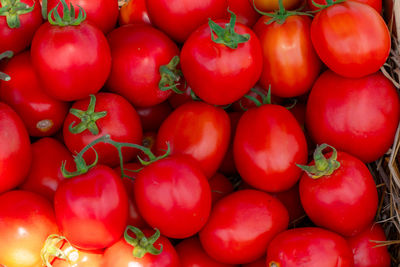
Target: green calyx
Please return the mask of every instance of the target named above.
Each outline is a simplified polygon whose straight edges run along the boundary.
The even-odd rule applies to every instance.
[[[106,116],[107,112],[106,111],[96,112],[95,111],[96,99],[95,95],[90,95],[90,102],[86,111],[71,108],[70,113],[74,115],[80,119],[81,121],[80,123],[74,126],[74,122],[69,125],[69,131],[74,134],[78,134],[81,133],[87,129],[88,130],[94,135],[95,135],[99,134],[99,130],[97,126],[96,121]]]
[[[317,179],[323,176],[328,176],[332,174],[336,170],[340,167],[340,163],[337,160],[337,150],[333,147],[327,144],[318,145],[313,154],[315,165],[308,166],[296,164],[299,168],[306,172],[312,179]],[[332,149],[332,154],[330,158],[326,158],[322,151],[328,147]]]
[[[27,4],[22,2],[19,0],[0,0],[0,2],[2,6],[0,9],[0,16],[4,16],[6,17],[7,25],[11,28],[18,28],[22,25],[20,25],[20,20],[19,16],[25,14],[32,12],[34,8],[35,4],[34,2],[32,6],[27,5]]]
[[[179,81],[182,79],[183,75],[181,71],[177,69],[178,63],[179,65],[180,60],[179,56],[174,56],[168,64],[160,66],[159,70],[161,77],[159,84],[159,89],[162,91],[172,90],[176,93],[180,94],[184,93],[184,92],[178,89],[178,85],[180,85]]]
[[[0,54],[0,60],[4,59],[5,58],[11,58],[13,56],[13,52],[8,50],[9,51],[6,51]],[[10,81],[11,79],[12,78],[8,75],[2,72],[0,72],[0,80],[6,81]]]
[[[160,245],[160,249],[155,249],[154,244],[158,239],[160,236],[160,232],[157,228],[156,231],[151,237],[147,238],[140,229],[137,228],[132,226],[127,226],[124,233],[124,238],[126,242],[134,247],[133,252],[133,256],[136,258],[142,258],[147,253],[154,255],[158,255],[162,253],[163,247],[161,243]],[[133,237],[129,235],[129,231],[131,231],[135,234],[136,238],[133,238]]]
[[[52,267],[51,263],[55,257],[56,258],[61,259],[66,261],[69,262],[69,260],[68,255],[74,252],[78,252],[76,251],[78,250],[74,249],[67,254],[62,250],[60,248],[64,242],[71,244],[68,241],[65,237],[54,234],[51,234],[47,239],[42,249],[40,254],[42,262],[42,265],[48,267]]]
[[[79,12],[77,18],[75,14],[75,9],[71,2],[69,8],[68,6],[65,1],[66,0],[60,0],[56,7],[51,10],[48,15],[48,20],[50,24],[58,26],[77,26],[81,24],[86,18],[86,14],[85,10],[81,7],[79,7]],[[63,16],[62,18],[58,12],[58,8],[60,4],[60,2],[63,6]],[[53,17],[53,13],[54,15],[54,20]]]
[[[271,86],[270,84],[267,93],[267,95],[260,91],[255,88],[250,89],[250,91],[261,97],[261,101],[259,100],[258,99],[258,98],[248,94],[244,95],[244,97],[250,100],[258,107],[259,107],[266,104],[270,104],[272,103],[271,98]],[[246,111],[247,110],[242,104],[240,100],[239,104],[242,110]]]
[[[238,44],[247,42],[250,38],[250,34],[242,34],[242,35],[235,32],[234,28],[236,21],[236,16],[233,12],[228,9],[228,11],[231,15],[230,22],[226,24],[225,23],[225,28],[222,27],[210,19],[209,20],[209,24],[208,22],[211,32],[211,38],[215,43],[222,44],[230,48],[235,49],[238,47]],[[217,37],[214,36],[215,33]]]
[[[312,11],[316,13],[324,9],[334,5],[337,4],[347,1],[345,0],[335,0],[337,1],[330,0],[326,0],[326,4],[319,4],[317,3],[313,0],[312,0],[312,4],[319,9],[318,10]]]

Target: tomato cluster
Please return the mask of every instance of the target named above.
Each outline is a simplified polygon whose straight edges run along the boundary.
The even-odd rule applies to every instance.
[[[380,159],[391,147],[400,118],[400,101],[395,85],[379,71],[387,59],[391,48],[389,31],[380,13],[382,5],[381,0],[315,1],[285,0],[127,0],[121,8],[116,0],[1,0],[0,5],[0,242],[0,267],[7,267],[150,267],[211,267],[215,266],[312,267],[388,267],[392,263],[387,248],[375,244],[387,240],[383,228],[374,221],[378,208],[378,191],[367,164]]]

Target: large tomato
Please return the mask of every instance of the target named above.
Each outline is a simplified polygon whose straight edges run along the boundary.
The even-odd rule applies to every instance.
[[[392,144],[400,117],[400,103],[398,94],[393,84],[380,72],[364,77],[356,79],[346,78],[340,76],[328,70],[319,77],[314,85],[308,98],[306,114],[306,125],[308,132],[315,143],[319,144],[323,143],[327,143],[333,146],[337,149],[347,152],[359,158],[365,162],[371,162],[376,160],[386,153]]]

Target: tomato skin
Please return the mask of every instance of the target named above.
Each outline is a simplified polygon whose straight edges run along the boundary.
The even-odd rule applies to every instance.
[[[138,23],[151,24],[147,10],[145,2],[145,0],[130,0],[124,4],[120,9],[119,17],[118,19],[119,25],[133,24]]]
[[[169,115],[172,111],[171,107],[167,101],[161,103],[160,104],[149,107],[140,107],[136,108],[136,110],[140,118],[143,129],[143,131],[147,132],[150,131],[157,131],[162,123]]]
[[[51,136],[60,130],[68,110],[68,103],[51,98],[45,93],[40,85],[31,62],[31,57],[29,51],[27,51],[17,55],[10,60],[3,71],[10,76],[11,80],[0,84],[0,100],[11,106],[19,115],[24,122],[30,136],[40,137],[45,136]]]
[[[158,150],[167,149],[166,141],[169,143],[172,155],[177,154],[181,154],[189,156],[196,160],[207,178],[210,178],[217,170],[228,148],[230,135],[230,121],[228,116],[223,109],[201,102],[197,102],[191,101],[179,107],[168,116],[160,127],[157,137],[156,146]]]
[[[346,1],[346,2],[334,5],[322,10],[314,18],[311,27],[311,40],[318,55],[321,59],[330,69],[343,76],[356,78],[371,74],[379,70],[386,60],[389,54],[391,45],[390,33],[382,17],[371,7],[365,4],[353,1]]]
[[[275,266],[290,267],[353,267],[353,259],[351,250],[344,238],[337,234],[330,231],[315,227],[306,227],[287,230],[277,235],[271,242],[267,251],[267,255],[266,266],[271,267]]]
[[[278,192],[287,190],[293,186],[299,179],[301,175],[301,170],[294,164],[305,164],[307,161],[307,144],[302,130],[295,118],[288,110],[281,106],[271,104],[248,110],[242,116],[239,121],[234,139],[233,150],[236,167],[243,180],[255,188],[270,192]]]
[[[392,145],[397,127],[400,117],[400,101],[396,90],[392,83],[380,72],[361,78],[356,79],[344,78],[328,70],[319,77],[312,89],[307,103],[306,116],[306,126],[312,140],[317,144],[326,143],[331,145],[338,149],[349,153],[357,157],[366,163],[374,161],[383,156]]]
[[[253,5],[253,1],[257,9],[264,12],[271,12],[279,9],[279,1],[275,0],[247,0],[249,1],[251,5]],[[302,1],[300,0],[283,0],[282,3],[286,10],[290,10],[295,9],[301,5]]]
[[[184,44],[181,51],[181,65],[183,74],[188,84],[196,95],[206,102],[211,104],[220,105],[230,104],[239,99],[256,84],[260,76],[262,68],[262,52],[259,40],[255,34],[251,29],[240,23],[236,23],[234,29],[237,34],[249,34],[250,38],[247,42],[238,44],[237,48],[233,49],[223,45],[215,43],[211,38],[210,28],[208,24],[204,24],[191,34],[187,41]],[[219,20],[215,22],[220,26],[225,28],[226,20]]]
[[[42,25],[36,32],[32,42],[31,50],[32,62],[43,88],[47,94],[57,99],[65,101],[72,101],[84,98],[99,91],[104,84],[109,74],[111,66],[111,60],[110,49],[106,39],[102,32],[94,26],[85,20],[80,26],[53,26],[47,22]]]
[[[183,155],[173,155],[157,161],[147,166],[139,172],[134,183],[134,195],[136,203],[141,215],[152,228],[158,228],[162,235],[172,238],[185,238],[196,234],[204,225],[207,221],[211,207],[211,191],[207,179],[193,160]]]
[[[119,240],[125,230],[128,214],[128,200],[127,195],[120,177],[110,168],[104,165],[97,165],[91,169],[85,174],[72,178],[63,180],[60,184],[55,194],[54,201],[54,206],[59,227],[63,234],[70,242],[73,246],[87,250],[91,250],[102,249],[109,246]]]
[[[68,258],[71,263],[65,260],[56,258],[52,263],[52,267],[102,267],[103,251],[86,251],[75,248],[65,243],[60,249],[66,254]]]
[[[377,245],[377,243],[373,241],[386,241],[386,237],[383,228],[378,224],[374,224],[364,229],[366,230],[353,237],[347,238],[347,241],[353,252],[354,258],[354,267],[391,267],[391,257],[386,246],[378,247],[373,247]]]
[[[239,22],[247,26],[248,27],[253,27],[253,26],[261,16],[253,7],[252,3],[248,1],[238,0],[228,0],[229,11],[230,10],[237,15],[237,22]]]
[[[289,213],[289,221],[292,223],[304,216],[305,216],[305,212],[301,203],[300,196],[299,187],[299,183],[296,183],[293,187],[288,190],[281,192],[270,194],[275,197],[282,202],[287,209]]]
[[[233,184],[231,183],[229,179],[222,174],[218,173],[217,173],[208,180],[210,187],[212,195],[212,205],[214,205],[217,201],[233,192],[234,190]]]
[[[0,195],[0,200],[2,204],[0,207],[0,238],[3,242],[0,242],[0,262],[8,267],[38,267],[41,263],[40,252],[47,238],[51,234],[58,234],[58,229],[53,208],[51,204],[48,200],[41,196],[31,192],[20,190],[13,190]]]
[[[271,92],[275,95],[281,97],[294,97],[299,96],[309,91],[317,78],[321,70],[322,64],[315,51],[312,44],[310,34],[310,29],[312,20],[307,16],[301,15],[294,15],[288,17],[282,24],[278,22],[273,22],[270,24],[266,24],[271,18],[265,16],[261,17],[253,28],[259,39],[263,50],[263,70],[259,82],[262,87],[268,89],[271,85]]]
[[[240,264],[249,263],[256,260],[265,254],[268,244],[275,235],[287,228],[289,219],[287,210],[280,201],[264,192],[256,190],[242,190],[233,193],[218,201],[213,208],[207,223],[199,234],[200,241],[204,249],[211,257],[220,262],[231,264]]]
[[[159,70],[160,66],[168,64],[174,56],[179,55],[179,50],[176,44],[162,32],[148,25],[125,25],[114,30],[107,36],[110,46],[113,60],[111,72],[106,85],[109,90],[123,96],[136,107],[149,107],[160,103],[164,101],[171,95],[172,91],[161,91],[159,87],[161,76]]]
[[[0,40],[2,40],[0,43],[0,53],[10,50],[16,54],[20,52],[29,47],[36,30],[38,29],[43,22],[41,11],[41,7],[39,2],[34,0],[20,0],[20,2],[25,3],[30,6],[35,5],[33,11],[19,16],[21,26],[18,28],[10,28],[7,23],[5,15],[0,17]],[[0,2],[0,9],[2,5]]]
[[[31,165],[32,155],[29,136],[23,122],[13,109],[4,103],[0,103],[0,179],[0,194],[14,188],[22,183],[28,174]]]
[[[265,267],[266,257],[264,256],[262,257],[257,260],[250,263],[241,265],[243,267]]]
[[[380,14],[382,13],[382,1],[378,0],[353,0],[355,1],[366,4],[372,7]],[[307,0],[307,6],[310,10],[315,11],[313,10],[318,10],[319,8],[312,4],[313,0]],[[315,3],[320,4],[326,4],[326,0],[314,0]]]

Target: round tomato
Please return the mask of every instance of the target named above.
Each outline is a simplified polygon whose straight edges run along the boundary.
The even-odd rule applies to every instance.
[[[125,2],[123,6],[121,6],[119,16],[119,20],[118,18],[119,25],[133,24],[138,23],[151,24],[147,10],[145,2],[145,0],[127,0],[129,1]]]

